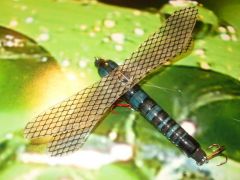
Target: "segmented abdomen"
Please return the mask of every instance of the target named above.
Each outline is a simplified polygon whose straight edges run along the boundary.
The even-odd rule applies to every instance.
[[[200,146],[198,142],[191,136],[178,124],[170,117],[166,111],[165,111],[153,100],[137,85],[136,85],[123,96],[124,99],[136,110],[137,110],[152,124],[165,136],[174,144],[182,150],[189,156],[191,156],[196,150]]]

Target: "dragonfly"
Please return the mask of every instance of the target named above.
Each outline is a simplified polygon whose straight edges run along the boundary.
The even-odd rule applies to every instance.
[[[121,66],[111,60],[106,60],[99,58],[95,59],[95,64],[98,69],[98,73],[102,77],[100,81],[80,91],[74,95],[38,115],[33,121],[28,122],[24,130],[25,137],[32,140],[44,137],[50,137],[51,141],[48,144],[48,152],[53,156],[61,156],[78,150],[86,141],[88,137],[96,126],[111,109],[118,100],[122,99],[128,103],[133,109],[137,111],[171,142],[199,165],[206,163],[211,159],[219,155],[223,155],[224,147],[217,144],[210,145],[210,148],[215,148],[211,155],[207,155],[198,142],[190,135],[174,120],[170,117],[168,113],[151,98],[138,84],[145,77],[154,70],[161,67],[167,63],[171,62],[177,57],[187,52],[192,44],[192,33],[197,19],[198,11],[196,6],[184,8],[174,12],[166,21],[164,26],[161,27],[145,41],[141,44],[137,51],[133,52],[130,58],[126,59]]]

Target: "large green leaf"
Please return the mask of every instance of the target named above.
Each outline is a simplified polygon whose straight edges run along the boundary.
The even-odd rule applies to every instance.
[[[42,110],[43,107],[47,107],[46,105],[54,102],[67,92],[63,83],[65,78],[61,72],[59,67],[53,57],[43,48],[30,38],[22,34],[7,28],[0,27],[0,40],[1,44],[0,59],[0,95],[1,93],[0,102],[0,123],[1,121],[0,132],[1,135],[7,132],[23,128],[29,117],[33,117],[33,112],[37,110]],[[55,91],[58,89],[57,94]],[[64,83],[67,83],[66,79]]]
[[[1,3],[1,14],[0,21],[3,26],[12,28],[29,36],[26,36],[2,27],[2,37],[9,33],[15,35],[27,42],[25,48],[9,48],[2,51],[0,62],[0,81],[2,100],[0,114],[0,134],[23,128],[28,118],[67,96],[62,84],[72,92],[91,84],[99,79],[93,64],[94,56],[100,56],[121,62],[131,54],[146,37],[162,24],[165,15],[178,8],[172,5],[167,5],[159,10],[160,14],[156,14],[103,4],[93,1],[81,1],[63,0],[59,1],[43,0],[39,1],[29,0],[10,1],[4,0]],[[205,170],[199,170],[186,161],[190,168],[184,168],[185,172],[194,173],[189,178],[212,177],[219,179],[236,179],[239,165],[239,114],[239,83],[236,79],[240,77],[239,64],[239,51],[240,45],[239,41],[233,38],[239,33],[238,8],[238,0],[225,1],[223,0],[216,2],[212,0],[203,2],[203,7],[199,7],[200,17],[196,29],[194,49],[177,64],[182,66],[173,67],[157,73],[142,82],[142,87],[179,122],[187,119],[196,125],[196,137],[204,148],[213,143],[219,143],[225,145],[227,149],[226,154],[236,162],[231,161],[226,166],[222,166],[220,170],[211,166],[205,166]],[[110,173],[112,178],[124,178],[147,179],[154,176],[159,170],[159,174],[168,172],[168,176],[184,171],[179,166],[173,171],[169,171],[173,165],[165,162],[169,153],[171,161],[176,162],[172,155],[181,153],[172,145],[162,135],[137,113],[129,109],[117,108],[118,114],[111,113],[96,129],[95,133],[106,135],[114,139],[112,134],[116,136],[116,141],[124,141],[134,145],[135,151],[132,162],[110,164],[104,167],[98,172],[94,172],[65,166],[59,167],[52,167],[47,164],[43,165],[28,163],[24,164],[14,160],[14,164],[8,166],[1,174],[0,179],[13,179],[17,176],[21,178],[29,178],[28,174],[40,179],[68,178],[77,179],[93,179],[97,177],[105,180]],[[123,43],[115,41],[112,35],[117,33],[124,39]],[[41,56],[51,57],[46,63],[39,62]],[[64,78],[61,69],[70,77],[71,83]],[[235,34],[229,31],[228,25],[234,26]],[[106,27],[106,20],[113,23],[113,27]],[[39,44],[46,48],[54,56],[56,60],[43,48]],[[224,28],[226,32],[219,31],[219,24]],[[198,68],[213,70],[211,71],[203,71]],[[207,176],[197,175],[206,172]],[[38,43],[27,37],[35,39]],[[74,86],[74,91],[69,87]],[[156,88],[149,84],[160,87]],[[55,94],[61,91],[59,95]]]
[[[225,75],[211,71],[205,71],[200,69],[181,66],[175,66],[171,68],[168,68],[159,75],[156,74],[149,79],[146,84],[143,84],[144,89],[161,105],[178,121],[187,120],[192,121],[196,126],[196,136],[200,143],[205,148],[214,143],[222,144],[226,146],[228,156],[236,160],[240,161],[239,151],[240,147],[238,140],[240,137],[239,120],[240,114],[239,110],[240,100],[240,82],[237,80]],[[148,85],[149,82],[154,85],[153,87]],[[159,90],[155,89],[160,86]]]
[[[240,6],[240,4],[239,0],[231,0],[227,1],[223,0],[220,0],[216,2],[215,0],[204,1],[200,0],[200,2],[204,4],[204,6],[205,6],[215,11],[216,13],[223,22],[224,24],[224,22],[234,26],[235,28],[239,30],[240,29],[240,25],[239,18],[238,18],[240,14],[239,10]]]

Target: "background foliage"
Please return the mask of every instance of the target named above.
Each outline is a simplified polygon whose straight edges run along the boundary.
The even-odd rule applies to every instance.
[[[180,123],[189,122],[193,125],[194,134],[204,149],[213,143],[225,144],[229,161],[226,165],[219,167],[215,166],[222,158],[217,159],[202,167],[198,167],[190,160],[183,155],[137,113],[129,109],[116,108],[116,113],[110,113],[97,128],[81,151],[90,153],[83,156],[79,155],[77,160],[69,164],[52,161],[45,157],[45,144],[40,142],[38,146],[30,145],[23,137],[23,129],[26,123],[43,110],[67,97],[71,94],[91,84],[100,79],[94,66],[94,57],[98,56],[108,59],[112,59],[121,64],[139,45],[150,34],[163,24],[165,17],[183,6],[192,5],[181,1],[176,1],[156,3],[152,1],[146,2],[109,1],[45,0],[38,1],[30,0],[1,0],[0,33],[0,179],[132,179],[239,179],[240,157],[240,110],[240,60],[240,45],[239,38],[240,22],[238,18],[240,14],[240,4],[239,0],[199,1],[199,17],[194,34],[194,46],[191,52],[173,65],[161,69],[145,79],[141,84],[148,94],[153,98]],[[10,44],[10,48],[5,48],[4,43],[20,43],[10,39],[11,34],[21,40],[22,46],[18,47]],[[127,149],[134,152],[126,160],[122,160],[120,152]],[[95,168],[86,165],[88,161],[93,163]],[[28,156],[36,152],[37,156]],[[113,149],[118,149],[114,156]],[[122,155],[124,159],[128,151]],[[85,161],[83,157],[90,158]]]

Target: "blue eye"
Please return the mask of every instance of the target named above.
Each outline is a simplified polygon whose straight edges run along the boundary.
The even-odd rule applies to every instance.
[[[109,73],[104,67],[99,67],[98,72],[101,77],[107,76]]]
[[[109,60],[105,61],[105,62],[98,65],[98,72],[101,77],[107,76],[109,73],[117,67],[119,66],[115,63],[115,62],[111,60]]]

